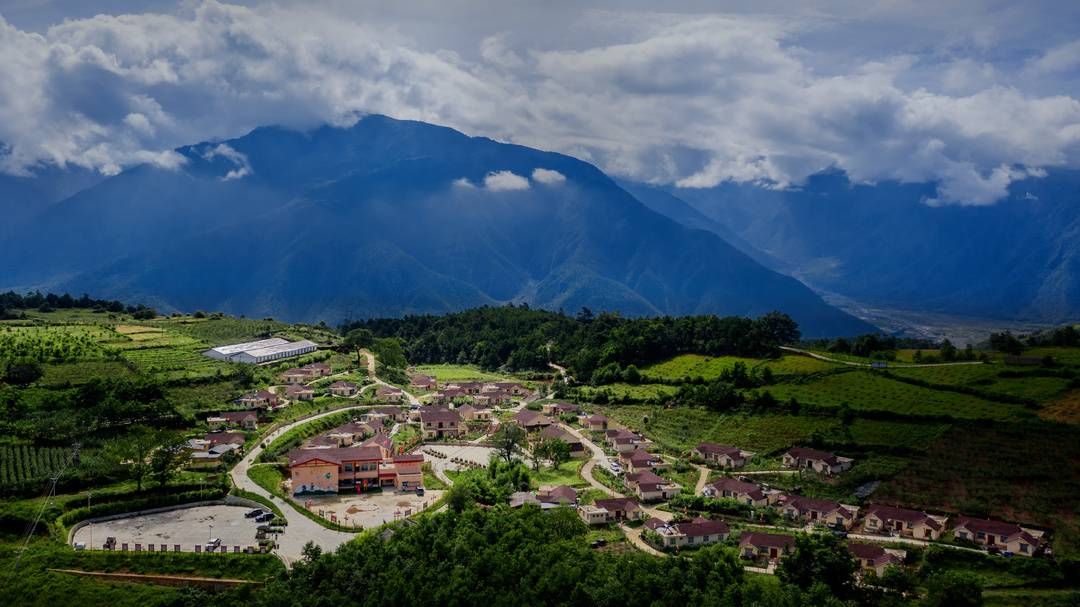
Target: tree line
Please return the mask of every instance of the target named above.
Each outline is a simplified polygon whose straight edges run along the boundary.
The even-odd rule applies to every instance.
[[[756,318],[711,315],[678,317],[627,318],[615,313],[595,314],[586,307],[575,316],[521,306],[508,305],[500,307],[483,307],[445,315],[419,315],[345,322],[341,328],[343,334],[363,328],[377,338],[396,338],[403,344],[405,355],[411,364],[451,363],[476,365],[489,370],[504,368],[512,371],[547,370],[552,362],[566,366],[574,377],[583,382],[591,381],[595,372],[606,367],[605,374],[617,368],[638,367],[687,353],[696,353],[713,356],[730,355],[768,357],[778,355],[778,345],[798,341],[800,334],[797,323],[784,313],[772,312]]]
[[[0,320],[16,317],[14,311],[21,310],[34,309],[45,312],[61,309],[88,309],[106,312],[131,314],[140,319],[154,318],[157,314],[153,309],[143,305],[128,305],[116,300],[95,299],[84,293],[81,297],[76,298],[67,293],[61,294],[48,293],[44,294],[39,291],[28,292],[24,295],[11,291],[0,293]]]

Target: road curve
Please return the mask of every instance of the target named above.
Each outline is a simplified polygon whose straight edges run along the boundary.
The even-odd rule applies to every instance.
[[[235,486],[268,499],[278,507],[288,522],[285,533],[278,537],[278,548],[274,551],[290,568],[292,563],[301,558],[304,545],[311,540],[325,552],[332,552],[341,545],[354,538],[355,534],[332,530],[322,526],[303,515],[292,502],[281,499],[273,495],[254,482],[248,475],[248,471],[262,452],[264,443],[268,444],[289,430],[327,416],[365,407],[359,405],[336,409],[301,419],[281,427],[263,437],[229,472],[232,481]]]

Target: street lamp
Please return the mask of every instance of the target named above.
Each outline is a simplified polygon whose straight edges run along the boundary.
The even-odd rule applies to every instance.
[[[93,536],[93,531],[94,525],[91,510],[90,511],[91,504],[91,500],[92,492],[88,491],[87,496],[87,500],[88,516],[91,516],[89,524],[90,534],[89,549],[93,550],[94,543]]]

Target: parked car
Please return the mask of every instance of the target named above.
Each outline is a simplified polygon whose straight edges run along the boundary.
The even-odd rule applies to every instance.
[[[207,542],[205,546],[206,550],[211,551],[217,548],[222,544],[220,538],[212,538]]]
[[[260,516],[267,511],[261,508],[258,508],[247,512],[245,515],[246,518],[254,518]]]
[[[263,513],[255,517],[255,521],[259,523],[265,523],[273,520],[275,515],[271,512],[263,512]]]
[[[419,496],[424,496],[425,494],[425,489],[422,487],[418,487],[416,490],[416,495]]]

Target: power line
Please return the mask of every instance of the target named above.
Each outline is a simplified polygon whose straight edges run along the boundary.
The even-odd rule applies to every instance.
[[[18,552],[12,568],[12,574],[17,573],[23,554],[25,553],[40,521],[49,503],[55,496],[57,486],[60,479],[66,471],[69,465],[78,465],[80,461],[80,456],[79,451],[81,446],[79,442],[73,443],[71,457],[64,460],[63,465],[60,470],[55,473],[50,477],[48,487],[42,500],[42,504],[33,522],[29,525],[21,548]]]

